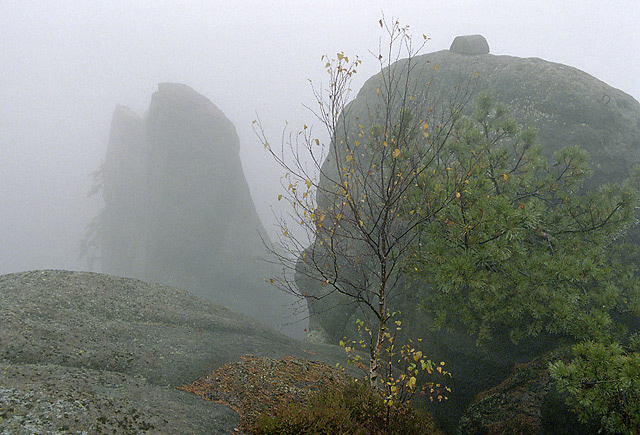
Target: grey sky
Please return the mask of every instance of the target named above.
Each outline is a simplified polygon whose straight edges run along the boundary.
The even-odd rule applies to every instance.
[[[82,231],[101,206],[100,198],[86,198],[91,182],[89,174],[99,167],[104,156],[111,115],[116,104],[125,104],[142,115],[158,82],[172,81],[185,83],[212,100],[236,125],[242,146],[241,156],[259,213],[266,217],[280,176],[251,131],[251,123],[257,112],[276,140],[286,120],[294,129],[314,119],[301,105],[313,103],[308,78],[318,83],[325,79],[320,56],[343,51],[349,55],[358,54],[365,61],[353,85],[356,89],[377,70],[368,50],[375,49],[380,34],[377,22],[383,13],[410,25],[413,33],[431,37],[426,52],[448,48],[455,35],[480,33],[488,39],[492,54],[538,57],[575,66],[640,100],[640,2],[636,0],[512,0],[382,1],[378,0],[256,1],[121,1],[3,0],[0,4],[0,268],[0,273],[41,268],[85,268],[76,258]]]

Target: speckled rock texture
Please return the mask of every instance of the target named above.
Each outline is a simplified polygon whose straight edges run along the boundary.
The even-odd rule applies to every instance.
[[[568,359],[570,351],[559,349],[529,362],[525,364],[517,364],[507,379],[500,384],[478,395],[461,419],[458,435],[588,435],[601,433],[597,421],[581,424],[565,403],[565,397],[558,393],[548,371],[549,363],[561,359]]]
[[[139,434],[230,434],[239,422],[238,415],[227,406],[202,400],[195,395],[177,389],[224,365],[238,360],[244,355],[278,358],[288,355],[325,362],[332,366],[339,362],[344,363],[343,351],[337,347],[298,342],[272,330],[226,308],[201,299],[184,290],[96,273],[47,270],[0,276],[0,434]]]

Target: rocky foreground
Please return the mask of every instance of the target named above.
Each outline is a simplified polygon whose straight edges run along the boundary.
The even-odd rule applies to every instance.
[[[337,347],[298,342],[259,324],[254,320],[176,288],[94,273],[46,270],[0,276],[0,434],[97,434],[101,433],[214,434],[232,433],[239,423],[239,416],[227,405],[203,400],[194,394],[176,389],[246,355],[275,358],[287,355],[326,362],[331,366],[343,361],[343,351]]]

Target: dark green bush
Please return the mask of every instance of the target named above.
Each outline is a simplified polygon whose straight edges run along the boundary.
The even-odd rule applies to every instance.
[[[383,397],[365,382],[352,381],[346,384],[321,391],[306,404],[292,403],[260,415],[249,429],[250,433],[257,435],[304,435],[319,434],[334,435],[338,434],[349,435],[425,435],[440,434],[430,419],[407,404],[395,405],[390,408],[385,405]]]

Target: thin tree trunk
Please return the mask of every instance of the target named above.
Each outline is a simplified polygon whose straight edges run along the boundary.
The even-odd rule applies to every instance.
[[[372,351],[369,376],[370,383],[372,388],[377,388],[380,356],[382,352],[386,330],[386,322],[387,318],[386,307],[386,296],[385,298],[387,276],[386,278],[386,261],[381,261],[381,279],[378,296],[378,314],[379,324],[376,344]]]

